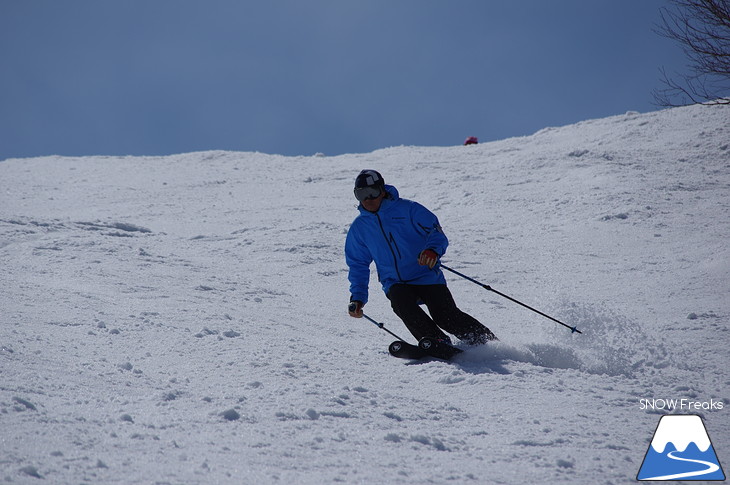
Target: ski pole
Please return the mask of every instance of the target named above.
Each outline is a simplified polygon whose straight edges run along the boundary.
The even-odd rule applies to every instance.
[[[378,322],[370,317],[366,314],[363,313],[363,317],[365,318],[377,326],[397,339],[401,341],[405,341],[403,339],[386,328],[385,327],[383,323]],[[350,308],[353,310],[355,309],[354,304],[354,302],[350,304]]]
[[[583,333],[575,326],[570,326],[532,307],[494,289],[490,286],[482,283],[451,268],[443,264],[440,264],[441,267],[463,278],[480,286],[485,289],[493,292],[532,311],[570,329],[572,333]]]

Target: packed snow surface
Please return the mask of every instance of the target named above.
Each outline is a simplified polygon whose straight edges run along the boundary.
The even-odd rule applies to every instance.
[[[533,135],[477,145],[449,147],[394,147],[369,153],[337,156],[287,157],[255,153],[207,152],[158,157],[49,157],[0,161],[0,483],[294,484],[351,483],[416,484],[628,483],[634,480],[662,414],[701,414],[721,464],[730,466],[730,106],[692,106],[643,114],[633,113],[542,130]],[[452,362],[400,360],[386,353],[392,337],[368,321],[347,316],[348,286],[343,250],[346,231],[356,214],[352,180],[362,168],[375,168],[407,198],[417,200],[436,213],[451,243],[443,263],[582,330],[580,335],[453,274],[446,275],[458,305],[492,329],[502,341],[466,351]],[[380,290],[374,271],[366,314],[413,342]],[[683,407],[667,408],[672,399]]]

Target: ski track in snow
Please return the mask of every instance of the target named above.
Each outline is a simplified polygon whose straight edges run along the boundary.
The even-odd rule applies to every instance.
[[[204,152],[161,157],[53,157],[0,161],[0,481],[7,483],[333,483],[624,483],[634,480],[661,411],[640,411],[640,398],[723,399],[725,410],[702,412],[721,463],[730,461],[728,346],[730,271],[730,108],[697,106],[642,114],[634,113],[539,131],[535,135],[466,147],[400,147],[337,157],[285,157],[254,153]],[[489,326],[502,341],[464,352],[451,363],[392,359],[386,352],[392,338],[366,321],[347,317],[348,283],[343,251],[345,233],[356,213],[351,181],[361,168],[376,168],[407,198],[416,199],[437,213],[451,242],[445,263],[584,331],[580,336],[451,274],[446,277],[459,305]],[[374,271],[367,313],[397,333],[408,335],[381,293]]]

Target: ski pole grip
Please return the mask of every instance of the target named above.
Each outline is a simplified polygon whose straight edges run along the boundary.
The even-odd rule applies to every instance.
[[[357,309],[357,303],[353,301],[354,302],[350,302],[348,306],[348,311],[353,312]]]

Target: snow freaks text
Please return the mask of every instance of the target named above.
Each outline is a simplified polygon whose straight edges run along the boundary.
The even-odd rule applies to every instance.
[[[721,400],[710,399],[710,401],[695,401],[687,398],[675,399],[663,399],[639,399],[639,405],[641,410],[655,410],[678,411],[685,411],[718,410],[722,410],[725,403]]]

